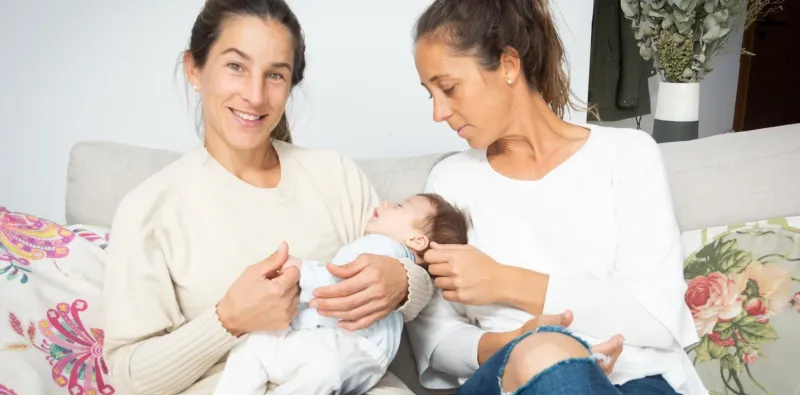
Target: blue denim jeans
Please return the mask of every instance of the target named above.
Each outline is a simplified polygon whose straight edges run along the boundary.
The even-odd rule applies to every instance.
[[[594,358],[573,358],[558,363],[548,368],[511,393],[504,393],[501,387],[502,376],[510,353],[520,340],[536,332],[558,332],[568,334],[580,342],[589,350],[589,345],[584,341],[572,335],[562,327],[541,327],[537,331],[524,334],[508,344],[490,357],[458,391],[456,395],[616,395],[625,394],[648,395],[679,395],[661,376],[653,376],[631,381],[620,386],[612,385]]]

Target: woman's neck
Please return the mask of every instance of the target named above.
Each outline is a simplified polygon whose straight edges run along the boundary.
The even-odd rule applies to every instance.
[[[215,134],[211,133],[206,133],[205,143],[206,149],[215,160],[230,173],[240,179],[257,187],[268,188],[275,187],[280,180],[280,163],[278,155],[270,140],[255,148],[247,150],[236,149]]]
[[[586,139],[586,130],[582,128],[564,121],[554,113],[539,94],[526,94],[517,100],[521,104],[516,106],[516,113],[511,115],[512,121],[504,136],[489,147],[488,154],[492,156],[517,157],[537,161],[547,157],[549,153],[559,150],[566,145],[570,145],[577,140]]]

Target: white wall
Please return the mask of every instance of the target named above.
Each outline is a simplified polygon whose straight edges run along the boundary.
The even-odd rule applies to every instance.
[[[121,1],[82,0],[64,1],[30,0],[22,2],[3,1],[0,23],[0,127],[0,205],[62,222],[69,148],[82,140],[106,140],[183,151],[198,143],[180,72],[174,73],[181,51],[186,47],[192,23],[204,0],[155,0]],[[372,0],[289,0],[305,29],[308,47],[307,79],[291,102],[289,111],[297,144],[337,149],[353,157],[410,155],[461,149],[467,147],[447,126],[432,123],[432,105],[418,79],[412,58],[411,33],[414,21],[431,0],[376,1]],[[573,91],[586,98],[592,13],[591,0],[555,0],[554,7],[571,66]],[[573,121],[584,122],[585,114],[572,114]]]
[[[714,59],[712,65],[715,69],[700,82],[699,137],[701,138],[728,132],[732,130],[736,96],[737,95],[740,60],[740,50],[742,45],[743,23],[732,32],[722,54]],[[641,118],[640,129],[652,133],[657,100],[658,86],[660,78],[657,74],[649,79],[649,85],[651,101],[651,114],[646,115]],[[635,119],[632,118],[613,122],[604,122],[603,125],[610,126],[636,128]]]

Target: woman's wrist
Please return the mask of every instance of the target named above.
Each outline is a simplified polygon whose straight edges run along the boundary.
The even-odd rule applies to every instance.
[[[224,329],[228,331],[232,336],[237,337],[241,336],[243,332],[237,328],[236,323],[235,317],[230,311],[225,303],[223,298],[216,306],[216,314],[220,322]]]

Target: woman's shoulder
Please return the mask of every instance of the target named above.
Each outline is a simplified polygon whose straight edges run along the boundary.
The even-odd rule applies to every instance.
[[[167,165],[146,178],[125,194],[120,201],[116,211],[116,216],[129,216],[152,215],[161,210],[170,209],[170,204],[177,202],[180,191],[192,182],[198,169],[202,167],[204,149],[196,148],[187,152],[173,162]]]
[[[429,178],[440,177],[450,178],[465,175],[467,171],[475,169],[486,165],[486,161],[485,150],[469,149],[454,153],[442,159],[432,167]]]
[[[651,152],[655,149],[658,149],[658,145],[649,133],[638,129],[612,127],[593,125],[591,128],[592,137],[599,141],[607,150],[613,151],[614,154],[620,155],[645,151]]]
[[[328,195],[343,197],[354,193],[358,194],[372,189],[369,177],[353,158],[332,149],[306,147],[289,143],[277,142],[276,146],[282,158],[293,161],[293,168],[302,174],[295,174],[296,182],[303,183],[316,189],[326,191]]]
[[[360,168],[354,159],[333,149],[308,147],[291,143],[276,141],[275,146],[279,151],[280,155],[285,158],[289,158],[299,164],[303,169],[316,175],[329,175],[334,173],[351,172],[359,172]]]
[[[468,149],[450,155],[436,163],[432,168],[427,177],[425,191],[433,192],[450,196],[466,193],[466,188],[480,182],[479,178],[486,173],[486,163],[485,150]]]
[[[636,129],[593,126],[592,133],[596,133],[596,142],[600,149],[594,152],[599,152],[615,174],[646,171],[644,169],[664,169],[664,163],[661,148],[648,132]]]

